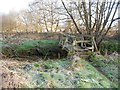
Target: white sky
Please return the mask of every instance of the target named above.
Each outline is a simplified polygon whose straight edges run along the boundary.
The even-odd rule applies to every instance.
[[[4,14],[10,13],[8,12],[14,10],[15,11],[19,11],[19,10],[27,8],[27,7],[29,3],[30,2],[34,0],[0,0],[0,13],[6,13]]]
[[[35,0],[0,0],[0,15],[2,13],[6,14],[10,12],[8,11],[19,11],[19,10],[27,8],[28,4],[33,1]],[[119,16],[118,15],[118,13],[117,13],[115,17]]]

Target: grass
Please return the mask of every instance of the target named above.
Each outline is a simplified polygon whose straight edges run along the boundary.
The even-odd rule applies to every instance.
[[[69,60],[64,58],[65,59],[57,60],[49,60],[45,61],[33,62],[30,64],[32,67],[32,68],[27,70],[21,69],[23,76],[24,77],[28,78],[27,81],[27,87],[32,88],[114,88],[118,86],[112,82],[103,75],[98,71],[91,65],[86,61],[82,59],[79,60],[79,64],[81,64],[84,66],[82,67],[78,67],[74,70],[66,68],[69,67],[70,63],[70,61]],[[20,67],[24,67],[26,65],[25,64]],[[20,71],[20,69],[18,69],[19,73]],[[17,70],[17,69],[15,70],[16,72]],[[28,68],[27,66],[26,68]],[[29,80],[29,84],[28,82]]]
[[[38,87],[43,88],[64,88],[102,88],[112,88],[117,87],[117,82],[118,82],[117,78],[118,72],[117,64],[116,60],[110,60],[107,62],[106,62],[104,57],[102,56],[96,56],[93,54],[90,58],[92,62],[90,63],[82,59],[79,60],[79,64],[82,65],[74,70],[66,68],[69,67],[70,63],[70,61],[66,59],[58,60],[51,60],[43,61],[35,62],[31,63],[32,67],[31,69],[25,69],[27,70],[22,69],[21,68],[23,76],[28,78],[27,87],[34,88]],[[28,50],[35,47],[40,47],[45,48],[43,51],[43,52],[46,50],[46,47],[53,47],[57,45],[59,41],[55,40],[27,40],[18,45],[13,44],[9,45],[11,48],[18,52],[21,51]],[[105,74],[107,77],[112,78],[114,82],[116,82],[115,84],[107,78],[97,70],[96,71],[96,66],[100,68],[102,72],[105,72]],[[103,47],[103,52],[106,48],[106,47],[108,48],[110,44],[105,45],[107,46]],[[119,44],[115,44],[115,47],[114,46],[112,47],[117,49],[116,46]],[[9,52],[9,50],[5,48],[6,52]],[[115,49],[110,49],[110,51],[113,51]],[[4,43],[0,43],[1,47],[3,44]],[[15,68],[19,70],[20,68]],[[94,65],[95,67],[94,67],[91,65]],[[24,66],[25,65],[21,66],[24,67]],[[28,77],[29,75],[30,77],[30,78]]]
[[[28,52],[32,52],[34,55],[35,52],[30,49],[41,48],[41,51],[45,56],[48,51],[47,47],[48,48],[53,47],[58,45],[58,41],[56,40],[27,40],[25,41],[20,44],[6,44],[2,46],[5,48],[1,48],[1,53],[2,51],[5,55],[9,56],[13,55],[13,57],[15,52],[17,56],[18,56],[22,54],[24,54],[24,56],[27,56],[28,54]]]
[[[0,42],[0,53],[2,51],[2,47],[4,44],[1,40]]]
[[[16,50],[19,50],[17,51],[21,50],[25,50],[30,49],[36,47],[42,47],[49,46],[53,46],[58,44],[58,41],[56,40],[27,40],[29,41],[24,41],[24,42],[17,46]]]
[[[90,63],[97,68],[102,72],[112,81],[116,83],[118,83],[118,63],[119,57],[117,56],[109,56],[109,58],[106,58],[101,55],[96,55],[94,54],[90,56],[89,59],[91,62]]]

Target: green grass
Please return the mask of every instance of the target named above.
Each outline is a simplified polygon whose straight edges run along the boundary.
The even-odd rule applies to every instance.
[[[4,43],[0,41],[0,46],[3,46]]]
[[[16,50],[19,50],[17,51],[21,50],[25,50],[30,49],[36,47],[43,47],[48,46],[46,47],[57,45],[58,43],[58,41],[56,40],[27,40],[29,41],[25,41],[19,45],[18,44]]]
[[[119,60],[118,56],[115,57],[109,56],[109,58],[106,58],[101,55],[96,55],[94,54],[90,56],[89,59],[91,62],[90,63],[94,66],[96,67],[101,71],[109,78],[112,79],[110,80],[116,83],[118,83],[118,60]]]
[[[56,40],[27,40],[25,41],[20,44],[5,44],[3,46],[1,42],[0,45],[5,47],[3,49],[1,47],[1,52],[8,56],[14,55],[14,51],[15,52],[17,56],[22,55],[24,52],[24,55],[28,55],[28,52],[32,52],[34,55],[34,51],[30,50],[36,48],[41,48],[41,51],[45,56],[48,51],[47,47],[48,48],[53,47],[58,45],[58,41]],[[4,46],[6,45],[7,47]]]
[[[0,52],[2,52],[2,46],[6,45],[3,43],[5,42],[0,41]]]
[[[46,60],[48,61],[40,60],[39,62],[35,62],[31,63],[32,65],[32,69],[28,70],[29,71],[23,70],[24,69],[20,68],[18,70],[20,73],[20,69],[23,69],[22,70],[21,72],[23,75],[23,77],[27,77],[28,78],[27,87],[32,88],[37,88],[35,87],[44,88],[49,88],[47,87],[56,88],[112,88],[117,87],[117,83],[115,84],[108,79],[102,74],[98,71],[97,71],[95,67],[94,67],[88,62],[82,59],[79,60],[79,63],[83,65],[83,67],[79,67],[75,70],[71,70],[66,68],[69,67],[70,63],[70,61],[66,59],[61,59],[63,60]],[[17,51],[28,50],[37,46],[38,47],[53,47],[58,44],[58,41],[56,40],[27,40],[29,41],[24,41],[24,42],[18,45],[12,44],[10,46]],[[91,59],[95,61],[95,64],[102,66],[102,68],[106,69],[106,63],[104,66],[104,64],[101,60],[100,61],[101,57]],[[3,45],[1,42],[0,44]],[[108,69],[110,67],[109,65]],[[9,52],[8,50],[7,52]],[[16,69],[15,71],[17,71]],[[113,73],[115,73],[114,71]],[[30,75],[30,79],[29,77]]]
[[[70,65],[70,61],[66,59],[61,59],[63,60],[51,60],[36,62],[32,62],[33,66],[34,67],[30,70],[22,72],[28,77],[28,79],[29,83],[27,87],[32,88],[37,88],[35,87],[42,88],[114,88],[118,86],[112,82],[99,72],[88,62],[82,59],[79,60],[79,63],[83,65],[85,67],[79,67],[76,69],[74,70],[65,68],[68,67]],[[30,79],[31,77],[33,79]],[[30,75],[30,78],[29,77]]]

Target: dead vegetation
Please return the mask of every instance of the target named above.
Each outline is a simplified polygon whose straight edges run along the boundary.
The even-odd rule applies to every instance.
[[[10,59],[1,59],[0,62],[0,72],[1,82],[0,83],[2,83],[2,88],[20,88],[25,84],[24,80],[25,82],[25,78],[21,76],[20,77],[20,72],[16,72],[9,69],[11,69],[17,67],[21,64],[20,62]]]

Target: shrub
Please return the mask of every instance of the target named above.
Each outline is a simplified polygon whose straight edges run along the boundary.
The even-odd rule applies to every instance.
[[[119,41],[115,40],[110,40],[112,41],[105,41],[101,44],[100,49],[100,51],[103,55],[106,51],[107,49],[108,53],[111,53],[117,51],[115,52],[120,52],[120,47],[119,49],[120,45],[119,47]]]

